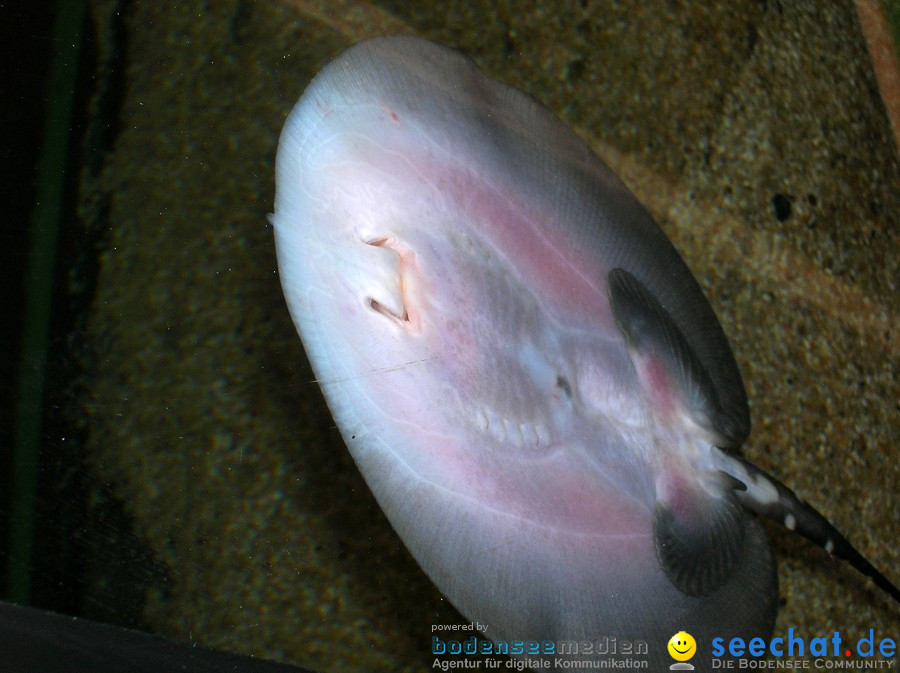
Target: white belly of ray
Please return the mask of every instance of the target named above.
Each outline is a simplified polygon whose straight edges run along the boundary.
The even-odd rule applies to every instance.
[[[664,424],[649,401],[611,310],[606,279],[611,268],[641,263],[662,237],[643,211],[629,215],[633,197],[579,140],[528,97],[488,80],[454,52],[400,38],[358,46],[316,79],[289,118],[279,147],[275,229],[280,273],[289,308],[342,435],[383,510],[425,571],[464,614],[489,625],[492,637],[515,639],[593,639],[604,636],[659,641],[658,663],[665,663],[665,641],[682,628],[701,640],[722,629],[736,635],[764,628],[774,608],[749,606],[738,616],[730,607],[747,592],[772,589],[768,551],[737,568],[734,581],[701,600],[678,591],[660,569],[652,533],[660,474],[679,487],[685,460],[711,448],[690,422]],[[688,273],[672,249],[661,249],[662,269],[649,271],[645,283],[657,286]],[[642,231],[636,248],[616,227],[621,211]],[[747,542],[767,549],[760,529],[751,525]],[[694,310],[689,300],[676,315]]]

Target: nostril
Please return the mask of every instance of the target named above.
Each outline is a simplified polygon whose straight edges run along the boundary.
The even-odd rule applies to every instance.
[[[386,237],[377,237],[365,241],[366,244],[376,247],[380,247],[393,248],[396,244],[396,240]]]
[[[405,307],[401,315],[399,315],[372,297],[367,297],[367,305],[373,310],[387,317],[400,322],[409,322],[409,317]]]

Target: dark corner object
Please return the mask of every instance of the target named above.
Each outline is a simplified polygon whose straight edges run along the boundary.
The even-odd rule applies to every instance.
[[[5,673],[48,673],[62,671],[69,673],[166,673],[170,671],[182,671],[194,673],[216,672],[255,673],[312,673],[301,668],[187,644],[163,637],[0,601],[0,669]]]

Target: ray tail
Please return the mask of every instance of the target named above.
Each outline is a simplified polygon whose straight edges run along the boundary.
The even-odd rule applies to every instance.
[[[738,457],[716,450],[715,454],[719,469],[739,482],[735,490],[737,497],[745,507],[777,522],[824,548],[832,556],[845,560],[860,572],[873,580],[876,585],[900,604],[900,589],[859,552],[833,524],[789,488],[769,474],[752,464]]]

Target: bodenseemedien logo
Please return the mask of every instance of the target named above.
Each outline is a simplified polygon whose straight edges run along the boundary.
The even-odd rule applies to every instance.
[[[695,639],[688,633],[684,631],[680,631],[672,636],[668,642],[667,647],[669,654],[676,662],[669,667],[670,670],[678,671],[683,670],[694,670],[694,665],[687,663],[696,653],[697,649]]]

